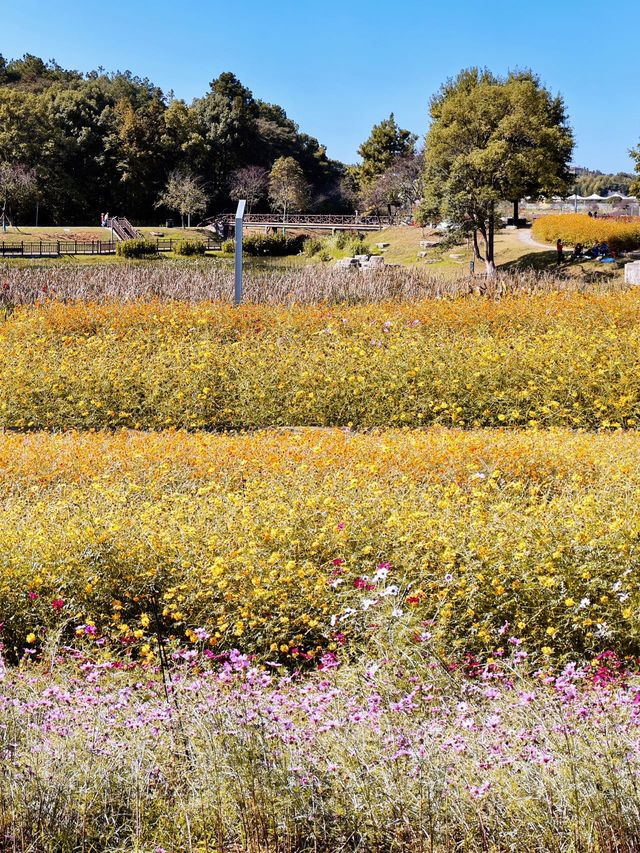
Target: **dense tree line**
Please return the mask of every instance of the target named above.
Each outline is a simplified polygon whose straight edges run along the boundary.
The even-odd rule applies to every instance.
[[[103,211],[125,214],[141,223],[157,217],[158,199],[166,195],[171,176],[185,175],[195,180],[206,196],[208,213],[232,208],[233,176],[248,168],[270,171],[278,158],[293,158],[301,169],[308,189],[309,205],[318,210],[349,209],[341,188],[345,166],[328,158],[324,147],[314,138],[300,131],[282,107],[259,100],[232,73],[224,73],[210,83],[209,91],[189,104],[164,93],[159,87],[128,72],[106,73],[102,68],[84,75],[28,54],[20,60],[7,61],[0,55],[0,165],[35,176],[29,192],[15,192],[11,204],[20,217],[32,221],[37,203],[41,221],[92,221]],[[265,191],[253,204],[266,204],[268,183],[264,182]]]
[[[592,194],[607,195],[615,192],[629,195],[631,186],[634,181],[634,176],[632,173],[622,172],[611,174],[606,174],[596,170],[591,170],[578,168],[575,184],[576,190],[579,195],[587,196]]]
[[[361,161],[351,167],[330,159],[319,141],[301,131],[281,107],[260,100],[229,71],[212,81],[207,93],[188,104],[129,72],[106,73],[102,68],[84,75],[30,55],[8,62],[0,54],[0,217],[16,215],[31,222],[37,206],[41,222],[95,222],[100,212],[124,213],[141,224],[169,212],[190,220],[232,208],[237,198],[246,198],[250,209],[299,210],[358,212],[430,222],[447,220],[453,230],[472,237],[476,254],[493,272],[493,234],[499,222],[498,204],[510,200],[517,221],[519,199],[566,193],[576,184],[580,194],[640,191],[640,179],[628,174],[609,175],[581,170],[578,176],[569,168],[574,139],[562,97],[547,90],[531,70],[517,71],[500,78],[486,69],[470,68],[445,83],[429,102],[430,125],[422,152],[415,134],[399,126],[393,114],[376,125],[358,150]],[[632,150],[640,174],[640,148]]]

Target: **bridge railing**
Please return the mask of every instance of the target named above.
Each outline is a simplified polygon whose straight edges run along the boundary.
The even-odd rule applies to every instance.
[[[0,241],[0,257],[52,257],[64,255],[102,255],[115,254],[117,241],[104,241],[100,240],[86,241],[49,241]],[[158,252],[172,252],[178,242],[182,242],[181,238],[154,239]],[[220,241],[210,238],[205,242],[206,250],[219,250],[221,246]]]
[[[289,214],[285,217],[274,213],[262,213],[260,214],[246,214],[244,220],[245,224],[257,224],[268,225],[272,224],[293,226],[308,224],[312,225],[341,226],[347,225],[354,226],[360,225],[365,226],[390,225],[389,217],[366,217],[351,215],[329,214]],[[234,224],[234,213],[226,213],[214,218],[214,220]]]
[[[64,255],[91,255],[114,254],[116,245],[115,241],[104,241],[100,240],[88,241],[61,241],[48,240],[44,241],[28,241],[0,242],[0,257],[38,257]]]
[[[127,239],[139,239],[141,236],[140,232],[134,228],[126,217],[118,217],[118,221],[121,226],[123,230],[127,235]]]

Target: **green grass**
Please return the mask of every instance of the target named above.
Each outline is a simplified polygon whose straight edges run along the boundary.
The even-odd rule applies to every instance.
[[[378,232],[364,233],[364,240],[373,252],[381,252],[387,264],[423,267],[436,276],[448,279],[454,279],[467,272],[473,256],[471,247],[466,245],[429,248],[426,258],[417,257],[422,250],[421,241],[436,239],[430,230],[416,227],[394,226]],[[555,249],[526,242],[521,232],[504,230],[496,235],[495,257],[498,268],[507,271],[518,269],[555,272],[557,268]],[[110,240],[110,230],[92,226],[26,226],[18,231],[10,228],[6,233],[0,232],[0,242],[52,240]],[[302,267],[312,264],[334,264],[336,260],[349,255],[350,249],[339,250],[335,244],[335,237],[325,237],[325,250],[330,254],[330,260],[322,262],[319,254],[310,258],[304,254],[283,258],[246,259],[245,263],[253,267]],[[112,256],[65,256],[58,258],[24,259],[20,258],[4,259],[6,267],[42,265],[46,267],[63,265],[84,266],[121,264],[127,262]],[[616,279],[622,277],[622,263],[607,265],[594,261],[568,262],[562,266],[563,274],[592,281]],[[206,240],[209,235],[204,229],[161,228],[144,227],[139,229],[145,238],[153,239],[154,232],[163,234],[162,239],[175,239]],[[218,252],[208,252],[205,260],[228,264],[232,257]],[[192,263],[194,258],[179,258],[172,253],[165,253],[160,259],[141,263],[159,263],[163,260],[179,260],[185,263]],[[476,260],[476,272],[484,272],[484,263]],[[383,251],[377,248],[376,243],[389,243]]]
[[[81,241],[102,240],[108,242],[111,238],[111,229],[92,226],[77,225],[79,226],[19,226],[18,230],[10,226],[5,233],[0,228],[0,242],[29,242],[58,240],[63,241],[71,241],[76,240]]]
[[[209,237],[213,237],[212,233],[201,229],[150,227],[140,227],[136,229],[141,233],[144,238],[151,239],[156,239],[158,235],[162,235],[159,239],[164,239],[182,240],[186,239],[205,242]]]

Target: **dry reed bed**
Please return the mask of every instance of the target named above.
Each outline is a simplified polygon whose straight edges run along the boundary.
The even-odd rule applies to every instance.
[[[245,301],[255,303],[278,303],[359,302],[457,297],[477,293],[497,298],[508,294],[535,294],[553,292],[582,292],[594,288],[588,282],[559,275],[533,272],[502,273],[493,280],[463,275],[452,279],[438,277],[421,268],[389,268],[383,271],[342,270],[317,265],[304,267],[255,270],[248,269],[245,276]],[[144,300],[231,301],[233,294],[233,273],[227,268],[210,263],[161,261],[156,263],[90,266],[16,268],[0,266],[0,306],[11,307],[51,299],[66,301]],[[618,282],[598,287],[617,290],[623,287]]]

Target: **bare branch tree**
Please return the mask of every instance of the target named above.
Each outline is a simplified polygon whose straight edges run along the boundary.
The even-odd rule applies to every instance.
[[[403,157],[399,157],[381,174],[370,181],[363,192],[364,206],[380,215],[381,210],[385,210],[392,223],[397,215],[411,215],[414,206],[420,199],[422,195],[422,181],[423,161],[421,155],[411,154]]]
[[[229,188],[230,197],[235,200],[245,199],[247,203],[248,212],[251,212],[252,206],[266,196],[269,185],[269,172],[261,166],[251,165],[236,170],[232,173]]]

